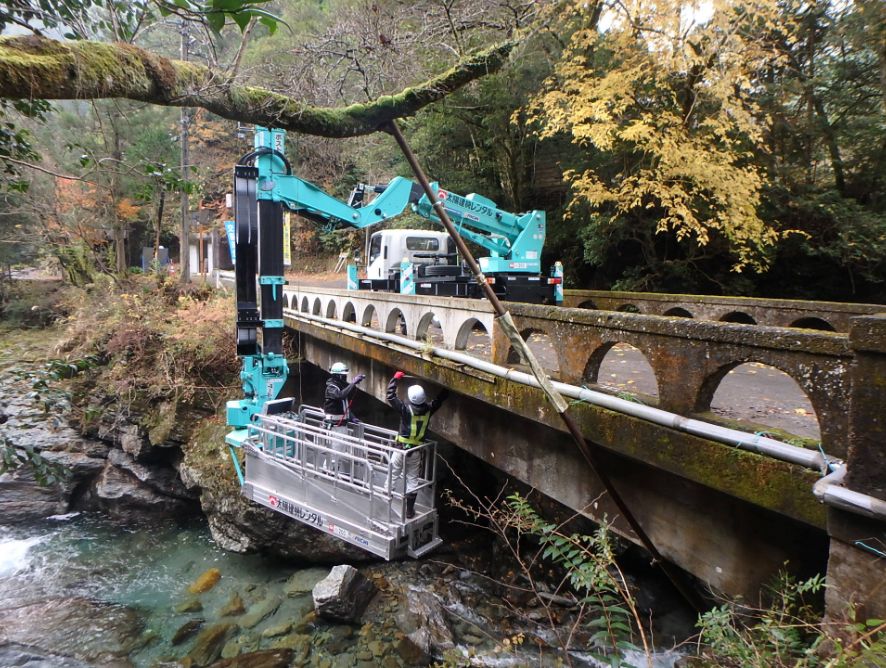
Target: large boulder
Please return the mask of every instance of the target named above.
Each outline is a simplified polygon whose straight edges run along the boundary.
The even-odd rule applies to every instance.
[[[429,656],[440,653],[455,646],[452,630],[447,622],[444,607],[439,599],[434,593],[410,588],[406,591],[405,598],[400,607],[400,612],[398,616],[398,625],[405,634],[411,644],[422,653]]]
[[[318,615],[324,618],[337,621],[352,622],[357,622],[377,590],[374,584],[353,567],[349,565],[340,565],[333,568],[327,577],[316,584],[312,591],[315,610]]]
[[[49,600],[0,611],[0,647],[11,643],[28,646],[33,652],[56,654],[92,664],[109,665],[125,665],[127,656],[143,642],[141,620],[134,610],[122,606],[99,603],[82,597]]]

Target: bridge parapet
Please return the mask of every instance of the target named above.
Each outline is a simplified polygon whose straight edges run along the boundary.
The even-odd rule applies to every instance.
[[[376,328],[381,331],[400,334],[419,341],[425,340],[432,325],[436,321],[442,331],[444,346],[454,350],[465,349],[469,335],[475,326],[482,326],[492,338],[494,311],[489,303],[484,300],[471,300],[459,298],[433,297],[377,292],[291,286],[284,290],[287,307],[298,311]]]
[[[521,333],[544,332],[551,342],[558,359],[560,380],[573,384],[597,383],[600,366],[607,352],[617,343],[627,343],[639,350],[652,367],[658,387],[658,407],[674,413],[688,415],[707,412],[718,386],[729,371],[744,363],[756,362],[776,368],[790,376],[809,398],[818,420],[823,447],[830,455],[845,457],[851,382],[849,371],[853,357],[846,334],[661,317],[627,313],[590,311],[586,309],[548,307],[514,303],[509,309]],[[497,330],[493,334],[494,364],[514,363],[505,334]]]
[[[559,371],[554,374],[559,380],[576,385],[597,383],[601,363],[607,352],[617,343],[629,343],[644,355],[656,376],[659,408],[683,415],[707,413],[718,386],[729,371],[742,364],[754,362],[774,367],[790,376],[808,397],[818,420],[823,448],[832,456],[845,457],[849,426],[848,410],[851,388],[850,368],[853,358],[847,334],[662,317],[639,314],[511,303],[509,307],[520,331],[526,336],[537,331],[550,341]],[[471,329],[479,323],[491,336],[491,362],[504,366],[519,364],[504,333],[496,325],[492,309],[485,301],[293,286],[286,289],[287,306],[298,311],[351,322],[389,332],[424,341],[433,318],[441,324],[444,348],[464,349]]]
[[[851,317],[886,311],[886,306],[870,304],[698,295],[586,290],[565,290],[564,306],[625,312],[637,312],[650,315],[660,315],[726,322],[812,329],[828,331],[849,332]]]

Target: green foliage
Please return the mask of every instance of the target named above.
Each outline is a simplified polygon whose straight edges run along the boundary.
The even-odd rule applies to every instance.
[[[35,479],[40,486],[48,487],[61,484],[67,480],[71,474],[70,470],[62,465],[49,461],[30,446],[16,447],[5,437],[0,440],[0,475],[23,468],[28,468],[33,474]]]
[[[558,525],[545,521],[521,494],[515,493],[507,497],[507,504],[514,515],[513,526],[521,533],[529,534],[538,540],[542,549],[541,558],[564,569],[569,587],[579,594],[579,601],[590,618],[588,625],[593,630],[589,641],[599,650],[593,653],[596,658],[613,666],[629,665],[619,658],[622,651],[635,649],[634,640],[639,621],[634,600],[616,563],[608,527],[604,523],[591,535],[562,532]]]
[[[886,622],[876,619],[841,624],[835,620],[822,623],[816,602],[826,585],[823,575],[800,581],[783,571],[770,591],[769,604],[761,608],[753,608],[734,602],[725,603],[701,615],[699,619],[701,658],[713,665],[738,668],[847,668],[857,666],[883,666],[886,646]]]

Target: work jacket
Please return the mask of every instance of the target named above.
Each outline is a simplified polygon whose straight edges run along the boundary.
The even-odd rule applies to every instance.
[[[448,397],[448,390],[444,389],[433,401],[416,405],[409,402],[402,402],[397,395],[397,379],[392,379],[387,386],[386,399],[390,405],[399,411],[401,417],[397,442],[405,449],[421,444],[424,440],[430,418],[439,408]]]
[[[323,408],[325,413],[324,420],[338,426],[342,425],[347,422],[355,420],[350,410],[350,403],[356,388],[357,382],[347,383],[332,376],[326,382]]]

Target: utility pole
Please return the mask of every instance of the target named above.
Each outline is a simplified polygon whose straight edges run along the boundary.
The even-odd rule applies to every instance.
[[[189,245],[190,229],[189,197],[186,186],[189,176],[189,128],[190,116],[188,108],[182,107],[180,116],[181,128],[180,140],[181,144],[181,178],[183,185],[181,196],[181,216],[180,253],[180,282],[186,284],[190,282],[190,249]],[[182,61],[188,61],[189,35],[189,27],[186,20],[182,18],[181,29],[181,37],[180,56]]]

